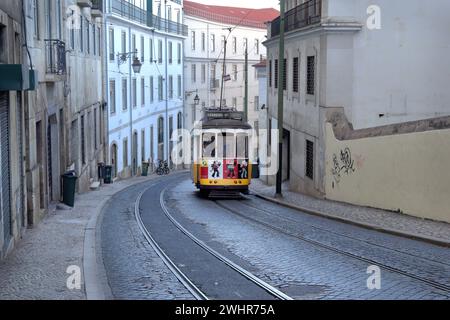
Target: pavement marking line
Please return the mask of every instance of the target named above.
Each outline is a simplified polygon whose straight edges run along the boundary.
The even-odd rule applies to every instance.
[[[450,248],[450,242],[436,238],[422,235],[418,234],[414,234],[402,231],[371,224],[363,222],[357,221],[352,220],[334,215],[317,210],[311,209],[279,200],[262,194],[254,190],[250,190],[254,195],[259,198],[282,206],[308,214],[315,216],[319,216],[325,218],[353,225],[368,229],[373,230],[406,238],[421,241],[427,242],[438,246]]]
[[[249,280],[265,290],[272,295],[281,300],[295,300],[274,287],[264,281],[245,269],[239,266],[213,249],[211,248],[202,241],[196,237],[181,225],[169,212],[164,202],[164,195],[168,187],[161,190],[160,199],[161,206],[167,217],[175,226],[198,245],[202,248],[227,265],[242,275]]]
[[[221,203],[215,202],[218,206],[226,210],[247,220],[255,222],[268,228],[300,240],[329,250],[336,253],[347,256],[360,261],[373,265],[377,265],[384,269],[394,273],[400,274],[407,277],[417,280],[437,289],[441,290],[445,292],[450,292],[450,287],[446,285],[414,275],[396,268],[365,258],[356,255],[333,247],[314,240],[309,239],[286,231],[281,228],[276,227],[270,224],[260,221],[260,220],[243,215],[236,210],[232,209]]]
[[[166,254],[157,243],[153,238],[145,227],[145,226],[140,215],[140,211],[139,207],[143,194],[148,191],[152,187],[150,187],[140,193],[135,203],[135,217],[139,227],[144,236],[148,242],[169,269],[186,288],[197,300],[209,300],[209,298],[197,287],[192,283],[189,279],[176,265]]]

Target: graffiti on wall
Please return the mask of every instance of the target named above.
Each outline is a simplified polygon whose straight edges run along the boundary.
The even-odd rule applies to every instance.
[[[339,184],[343,175],[348,175],[352,173],[356,170],[354,166],[356,162],[353,160],[350,148],[347,147],[343,150],[341,150],[339,155],[333,153],[333,166],[331,172],[333,176],[335,182]],[[334,182],[333,185],[334,188]]]

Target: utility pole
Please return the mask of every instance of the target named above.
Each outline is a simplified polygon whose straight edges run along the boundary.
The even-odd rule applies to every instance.
[[[227,43],[228,37],[226,37],[224,43],[224,55],[222,72],[221,87],[220,103],[219,106],[220,110],[222,110],[223,97],[224,87],[224,79],[226,68],[226,59]],[[232,31],[232,28],[228,28],[229,33],[233,32]]]
[[[245,77],[245,84],[244,103],[244,118],[247,123],[248,119],[248,50],[246,46],[245,51],[245,73],[244,71]]]
[[[276,197],[282,197],[282,167],[283,161],[282,157],[283,145],[283,122],[284,114],[283,110],[284,106],[284,90],[283,86],[284,80],[284,44],[285,22],[285,0],[280,0],[280,24],[279,47],[279,59],[278,66],[279,64],[278,81],[278,133],[279,137],[278,150],[278,168],[276,180]]]

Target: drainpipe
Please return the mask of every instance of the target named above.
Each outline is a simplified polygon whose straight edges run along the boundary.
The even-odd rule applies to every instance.
[[[130,137],[128,141],[129,141],[131,161],[131,174],[132,176],[136,173],[134,173],[133,152],[134,137],[133,136],[133,120],[132,116],[133,110],[133,102],[131,98],[133,93],[132,92],[132,62],[133,58],[132,56],[129,60],[129,97],[130,95],[129,103],[130,101],[129,105],[130,113],[129,111],[130,131]],[[132,41],[131,26],[128,27],[129,37],[129,51],[131,52],[132,45]]]
[[[169,139],[170,141],[169,133],[170,135],[169,128],[168,107],[168,43],[167,34],[168,30],[167,30],[165,30],[165,78],[163,84],[165,81],[165,107],[166,129],[166,159],[170,167],[169,154],[170,153],[169,146]],[[164,15],[166,22],[166,28],[168,29],[167,10],[167,0],[165,0],[165,11]]]

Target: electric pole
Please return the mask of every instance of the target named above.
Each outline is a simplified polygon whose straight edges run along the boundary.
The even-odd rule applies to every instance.
[[[228,37],[226,37],[224,43],[224,49],[223,47],[224,55],[222,72],[221,87],[220,102],[219,107],[221,111],[222,109],[222,105],[224,90],[224,80],[226,69],[226,61],[227,43]],[[228,28],[229,34],[232,32],[232,28]]]
[[[247,123],[248,119],[248,50],[246,46],[245,51],[245,73],[244,71],[245,77],[245,84],[244,103],[244,119]]]
[[[278,133],[279,137],[278,148],[278,168],[276,180],[276,196],[281,197],[282,195],[282,167],[283,161],[282,157],[283,145],[283,122],[284,114],[283,110],[284,106],[284,67],[285,69],[284,60],[284,44],[285,22],[285,0],[280,0],[280,23],[279,46],[279,54],[278,63],[279,67],[278,78]]]

